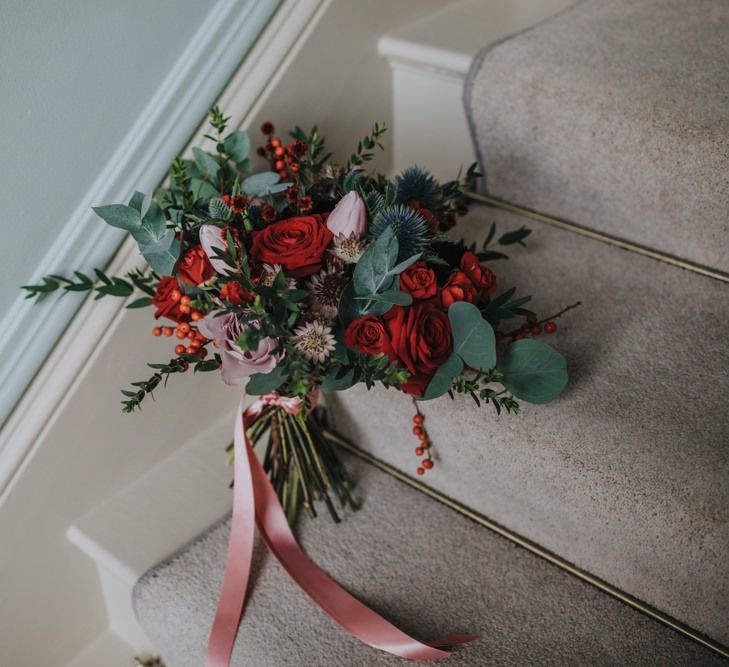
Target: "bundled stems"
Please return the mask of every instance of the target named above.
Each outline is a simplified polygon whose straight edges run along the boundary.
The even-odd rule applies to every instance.
[[[353,482],[337,455],[335,448],[336,438],[321,424],[322,412],[290,414],[278,407],[265,409],[249,428],[248,434],[254,446],[266,436],[266,445],[262,458],[262,464],[280,500],[290,523],[294,522],[299,510],[303,506],[313,518],[317,515],[316,506],[317,501],[323,502],[335,522],[339,522],[340,518],[334,500],[342,510],[347,506],[358,510],[358,505],[352,497]]]

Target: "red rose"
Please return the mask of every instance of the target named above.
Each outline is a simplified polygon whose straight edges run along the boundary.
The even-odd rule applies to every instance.
[[[369,315],[357,319],[351,322],[347,327],[344,334],[345,347],[373,356],[384,353],[393,361],[394,357],[390,336],[386,330],[384,322],[380,317]]]
[[[228,282],[220,290],[220,298],[234,305],[241,305],[250,302],[254,300],[254,296],[249,292],[238,282]]]
[[[154,318],[166,317],[178,323],[188,320],[188,315],[180,312],[180,304],[181,290],[178,281],[173,276],[165,276],[160,279],[157,286],[155,295],[152,299],[152,304],[156,306]]]
[[[459,270],[451,275],[448,281],[441,291],[440,296],[441,303],[447,310],[454,302],[461,301],[473,302],[477,294],[477,288],[466,274]]]
[[[435,371],[448,359],[452,352],[452,337],[450,325],[447,315],[433,302],[415,302],[411,307],[394,306],[385,316],[386,324],[392,343],[394,353],[410,373],[409,380],[400,387],[407,393],[422,396]]]
[[[326,216],[314,215],[294,217],[274,223],[254,233],[250,253],[252,258],[259,263],[279,264],[289,276],[298,278],[310,275],[321,270],[323,256],[334,236],[325,225]]]
[[[194,286],[204,282],[213,276],[215,272],[204,250],[199,244],[187,250],[181,259],[178,266],[178,274],[180,279],[187,284]]]
[[[435,272],[430,268],[428,268],[425,261],[419,260],[405,270],[400,276],[400,289],[405,292],[411,295],[413,299],[424,300],[431,298],[436,295],[437,287]]]
[[[461,257],[460,266],[461,270],[466,274],[480,292],[482,296],[488,296],[496,289],[496,280],[492,271],[480,264],[477,256],[472,252],[468,251]]]
[[[419,213],[419,215],[425,219],[432,231],[436,231],[439,225],[439,221],[434,213],[428,209],[421,206],[419,201],[413,200],[410,205],[413,209]]]

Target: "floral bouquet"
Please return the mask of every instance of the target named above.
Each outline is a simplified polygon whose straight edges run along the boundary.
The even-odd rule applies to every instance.
[[[266,141],[257,151],[271,168],[251,175],[250,136],[239,130],[226,134],[227,120],[216,107],[210,113],[215,153],[192,148],[192,159],[175,159],[167,182],[149,202],[137,191],[128,202],[93,209],[106,223],[131,233],[150,269],[113,278],[98,269],[93,278],[77,271],[73,278],[49,275],[40,284],[24,286],[32,298],[60,289],[134,298],[127,307],[154,307],[154,335],[174,338],[174,357],[167,363],[149,364],[155,374],[124,391],[123,411],[132,412],[173,373],[219,371],[225,383],[240,386],[257,401],[247,409],[243,436],[249,445],[265,441],[261,463],[290,523],[302,505],[314,515],[317,500],[338,520],[337,506],[354,505],[351,481],[337,455],[338,435],[331,430],[316,403],[320,392],[343,391],[358,383],[405,392],[415,398],[414,433],[418,438],[419,475],[435,466],[420,402],[457,393],[471,395],[477,405],[492,404],[497,412],[518,413],[517,399],[542,404],[559,395],[568,380],[563,356],[535,337],[555,332],[558,314],[540,319],[526,307],[530,296],[515,296],[515,288],[501,290],[490,264],[507,256],[492,247],[522,244],[531,231],[521,228],[496,238],[493,224],[482,247],[468,246],[447,232],[466,209],[463,191],[478,175],[474,164],[461,180],[440,183],[420,167],[411,167],[393,179],[364,169],[386,128],[377,123],[342,167],[330,163],[320,134],[295,128],[288,143],[277,137],[271,122],[260,127]]]

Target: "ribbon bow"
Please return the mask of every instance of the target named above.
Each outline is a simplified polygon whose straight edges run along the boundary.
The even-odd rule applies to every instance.
[[[266,406],[281,407],[292,414],[298,412],[304,403],[301,399],[282,397],[276,393],[263,395],[244,412],[242,400],[237,413],[234,434],[234,504],[226,567],[216,615],[209,639],[205,661],[205,667],[228,667],[239,623],[243,612],[251,565],[256,525],[269,548],[292,578],[331,618],[364,643],[403,658],[429,660],[446,658],[451,654],[441,648],[480,639],[475,635],[454,635],[435,641],[421,642],[404,633],[340,587],[305,554],[294,537],[274,489],[253,450],[247,435],[248,428]]]

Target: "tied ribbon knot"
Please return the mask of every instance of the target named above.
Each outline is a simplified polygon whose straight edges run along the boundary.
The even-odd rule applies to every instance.
[[[242,400],[236,415],[234,438],[234,504],[226,567],[215,619],[209,639],[204,667],[228,667],[238,628],[244,609],[253,553],[254,531],[256,524],[268,547],[295,582],[334,620],[351,634],[370,646],[406,659],[433,660],[449,657],[450,653],[442,648],[480,639],[478,635],[452,635],[436,641],[421,642],[401,631],[339,586],[305,554],[295,539],[277,496],[247,436],[247,430],[266,407],[279,407],[291,414],[299,413],[305,402],[299,398],[282,397],[276,392],[258,398],[244,413]]]

